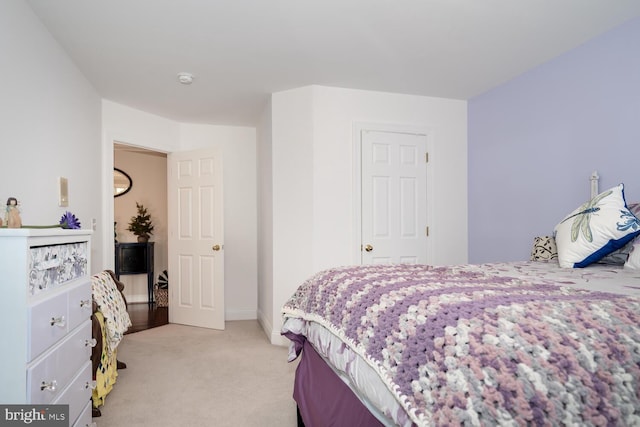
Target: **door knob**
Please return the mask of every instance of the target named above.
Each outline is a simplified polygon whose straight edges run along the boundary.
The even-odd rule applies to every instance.
[[[366,250],[364,251],[371,252],[373,250],[373,246],[369,244],[367,244],[364,249]]]
[[[221,246],[216,244],[217,245],[215,245],[212,247],[213,251],[217,251],[221,250]]]

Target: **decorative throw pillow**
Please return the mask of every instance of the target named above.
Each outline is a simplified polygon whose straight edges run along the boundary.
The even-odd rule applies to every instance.
[[[632,249],[635,239],[626,244],[621,248],[614,251],[604,257],[598,261],[596,261],[600,264],[617,265],[624,265],[626,262]],[[636,217],[636,218],[640,218],[640,203],[629,203],[627,207]]]
[[[597,261],[598,264],[617,265],[624,265],[628,258],[632,247],[632,242],[629,242],[623,246],[623,247],[608,254],[601,259]]]
[[[631,246],[631,250],[629,254],[628,258],[624,265],[624,268],[636,269],[640,269],[640,237],[633,239]]]
[[[531,261],[547,261],[556,260],[558,257],[557,247],[553,236],[534,237],[534,242],[531,254]]]
[[[558,257],[560,266],[570,268],[581,268],[599,260],[608,254],[622,247],[640,233],[640,222],[627,207],[624,198],[624,185],[620,184],[598,195],[588,202],[580,206],[564,218],[554,229],[554,235],[558,249]]]
[[[628,209],[637,217],[639,217],[640,213],[640,202],[637,202],[633,203],[629,203],[628,205]]]

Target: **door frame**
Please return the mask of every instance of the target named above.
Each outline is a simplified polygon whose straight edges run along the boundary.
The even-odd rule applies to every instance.
[[[146,147],[133,143],[127,138],[112,132],[106,132],[103,136],[102,153],[102,166],[103,164],[102,185],[103,193],[106,197],[102,197],[102,210],[104,225],[101,236],[102,238],[102,266],[101,270],[115,270],[115,260],[114,255],[115,251],[114,232],[112,227],[114,222],[113,172],[115,166],[114,151],[114,145],[115,143],[162,152],[162,150],[158,150]]]
[[[115,166],[114,151],[114,145],[119,144],[165,154],[170,153],[165,150],[138,144],[131,142],[130,139],[110,132],[106,132],[103,138],[102,151],[102,189],[103,193],[106,197],[102,197],[102,209],[103,221],[106,226],[102,228],[101,239],[102,237],[102,268],[99,270],[115,270],[115,262],[114,258],[115,248],[113,224],[114,220],[113,174],[113,170]]]
[[[353,247],[352,256],[354,264],[360,265],[362,261],[361,253],[362,237],[362,169],[361,163],[362,149],[362,140],[361,136],[363,131],[370,131],[424,135],[427,141],[427,151],[429,155],[429,161],[427,165],[427,181],[426,185],[427,209],[427,223],[430,228],[430,235],[435,224],[434,211],[432,204],[434,187],[434,161],[435,157],[434,146],[435,130],[426,126],[367,122],[354,122],[352,128],[353,162],[353,228]],[[432,255],[433,251],[432,245],[433,239],[427,237],[427,263],[431,264],[433,259]]]

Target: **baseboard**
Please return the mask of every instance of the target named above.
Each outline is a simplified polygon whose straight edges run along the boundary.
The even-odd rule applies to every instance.
[[[281,335],[279,329],[275,330],[272,324],[268,318],[263,315],[262,311],[258,310],[258,321],[266,335],[269,339],[272,345],[283,346],[288,346],[290,341],[286,338]]]
[[[148,303],[148,296],[146,295],[125,295],[126,298],[128,303]]]
[[[273,331],[272,334],[270,343],[274,345],[288,347],[291,341],[290,341],[286,338],[280,334],[280,331]]]
[[[259,324],[263,330],[266,336],[270,338],[270,343],[272,340],[271,341],[272,330],[272,326],[268,318],[265,317],[263,312],[260,310],[258,310],[258,315],[257,319]]]
[[[225,321],[244,320],[253,320],[257,319],[257,312],[254,310],[230,310],[225,312]]]

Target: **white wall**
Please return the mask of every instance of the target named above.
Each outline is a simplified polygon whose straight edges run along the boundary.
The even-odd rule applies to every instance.
[[[430,262],[434,264],[466,263],[467,259],[467,177],[466,101],[315,86],[311,86],[272,94],[273,261],[273,330],[267,331],[273,343],[282,343],[279,333],[281,323],[280,308],[303,281],[314,273],[328,267],[358,263],[357,252],[360,243],[354,240],[355,232],[354,149],[353,130],[356,123],[376,123],[390,126],[427,129],[432,136],[430,163],[433,190],[429,197],[430,209],[431,247]]]
[[[83,228],[91,228],[94,218],[99,229],[93,234],[92,273],[101,269],[102,232],[101,200],[100,97],[94,89],[33,13],[26,2],[19,0],[5,0],[0,2],[0,67],[3,77],[0,81],[0,204],[4,205],[8,197],[15,197],[20,201],[23,225],[57,225],[63,213],[68,210],[79,218]],[[68,178],[69,207],[58,207],[58,180],[60,176]]]
[[[180,124],[180,141],[182,150],[191,150],[207,147],[216,147],[220,149],[223,157],[224,215],[225,290],[225,320],[257,319],[257,228],[256,129],[252,127],[244,127]]]
[[[430,247],[434,249],[428,255],[429,263],[437,265],[467,262],[467,178],[466,101],[327,87],[314,86],[314,101],[313,190],[314,198],[313,247],[314,272],[337,265],[358,263],[358,259],[353,257],[362,242],[353,240],[357,233],[353,226],[360,223],[354,217],[354,203],[358,203],[354,193],[354,166],[360,159],[354,159],[354,149],[353,126],[360,123],[378,124],[383,127],[394,128],[421,129],[427,131],[431,140],[429,169],[433,182],[429,183],[429,203]]]
[[[103,123],[103,133],[114,141],[119,141],[165,153],[181,149],[179,135],[180,130],[179,123],[168,119],[104,99],[102,103]]]
[[[272,178],[273,174],[272,163],[272,127],[271,103],[270,102],[261,115],[257,131],[257,161],[258,221],[258,319],[264,331],[273,331],[272,321],[273,317],[273,294],[274,290],[273,273],[273,188]]]
[[[279,333],[281,322],[280,308],[291,295],[296,285],[303,281],[313,269],[312,259],[313,237],[313,172],[314,168],[313,149],[313,91],[311,86],[278,93],[272,95],[272,173],[273,233],[273,244],[271,248],[273,260],[273,305],[271,309],[273,316],[269,323],[274,328],[266,333],[271,337],[271,343],[282,343]]]

